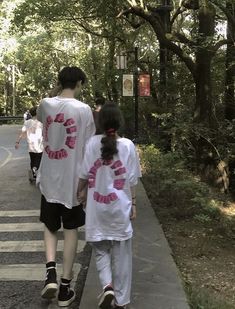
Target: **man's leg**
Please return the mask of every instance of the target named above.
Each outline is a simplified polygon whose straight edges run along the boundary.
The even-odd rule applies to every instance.
[[[40,164],[41,160],[42,153],[30,153],[31,161],[31,168],[33,175],[34,178],[36,178],[38,169],[39,169]]]
[[[31,152],[29,152],[30,162],[30,170],[28,171],[29,179],[30,182],[33,181],[33,153]]]
[[[46,278],[44,287],[41,293],[41,296],[46,299],[49,299],[54,298],[58,288],[56,270],[56,254],[58,238],[57,237],[57,232],[51,232],[45,225],[44,228],[44,242],[46,254]]]
[[[75,294],[74,290],[70,288],[70,284],[73,278],[73,266],[77,250],[78,238],[78,233],[77,229],[65,229],[64,227],[64,243],[63,264],[63,274],[61,278],[61,280],[58,297],[58,305],[62,307],[69,306],[74,300],[76,295]]]
[[[46,278],[43,290],[42,289],[41,296],[44,298],[49,299],[54,298],[58,288],[56,270],[56,254],[58,238],[57,237],[57,230],[61,227],[60,218],[60,204],[48,203],[44,196],[42,196],[41,201],[41,206],[40,221],[44,223],[44,239],[46,258]]]
[[[64,227],[64,244],[63,263],[63,273],[62,278],[70,280],[72,279],[73,275],[72,271],[75,258],[77,250],[78,240],[78,233],[77,229],[70,229],[72,230],[66,229]]]
[[[63,264],[63,274],[61,280],[58,297],[58,306],[68,306],[74,301],[75,297],[75,292],[70,288],[70,284],[73,277],[73,266],[76,255],[78,242],[78,233],[77,228],[82,225],[80,224],[81,218],[81,212],[78,206],[69,209],[64,206],[61,209],[61,213],[64,231],[64,241]]]
[[[44,242],[46,255],[46,259],[47,263],[50,262],[54,261],[55,263],[56,257],[57,246],[58,240],[57,231],[53,232],[51,232],[44,224]]]
[[[42,153],[35,153],[34,156],[34,162],[33,167],[35,175],[35,177],[40,166],[41,161]]]

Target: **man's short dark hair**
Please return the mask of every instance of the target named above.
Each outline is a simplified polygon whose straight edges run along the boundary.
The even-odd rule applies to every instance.
[[[97,97],[95,100],[95,105],[98,106],[103,106],[104,105],[106,101],[104,97]]]
[[[84,84],[86,80],[86,76],[85,73],[79,68],[74,66],[72,67],[64,67],[60,72],[58,76],[59,83],[61,84],[63,90],[64,89],[68,89],[66,88],[74,89],[79,81],[81,81],[82,84]]]
[[[37,107],[33,107],[31,108],[30,108],[29,112],[32,117],[35,117],[37,113]]]

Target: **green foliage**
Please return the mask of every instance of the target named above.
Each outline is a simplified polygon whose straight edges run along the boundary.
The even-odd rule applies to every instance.
[[[142,146],[140,151],[142,164],[143,166],[144,178],[150,188],[149,191],[151,195],[153,195],[164,202],[164,207],[168,207],[173,216],[178,219],[193,218],[201,222],[210,222],[210,220],[218,220],[220,217],[220,212],[219,207],[221,204],[221,200],[215,201],[212,197],[211,190],[208,185],[200,181],[200,179],[191,173],[191,171],[187,169],[184,161],[178,153],[169,153],[165,154],[163,153],[153,145],[148,146]]]
[[[212,297],[211,293],[204,288],[198,287],[192,287],[187,289],[188,291],[190,308],[193,309],[233,309],[233,305],[230,304],[223,300],[219,295],[213,296]]]

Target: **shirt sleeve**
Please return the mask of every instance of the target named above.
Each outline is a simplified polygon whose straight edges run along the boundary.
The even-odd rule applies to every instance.
[[[138,179],[142,176],[141,171],[139,156],[138,155],[135,147],[133,143],[131,141],[130,148],[130,152],[128,161],[129,173],[129,181],[131,186],[133,186],[137,185],[138,181]]]
[[[85,134],[85,140],[86,142],[95,134],[96,130],[96,128],[93,116],[92,111],[90,107],[88,107],[87,116],[87,122]]]

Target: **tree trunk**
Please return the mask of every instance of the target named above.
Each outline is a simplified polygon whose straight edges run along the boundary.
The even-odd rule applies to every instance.
[[[197,54],[196,63],[197,63],[196,68],[195,90],[196,92],[196,101],[194,115],[194,119],[198,122],[202,122],[207,121],[211,126],[213,123],[213,113],[212,96],[211,73],[211,57],[206,51],[202,51]]]
[[[211,65],[212,59],[214,55],[211,46],[209,42],[214,35],[215,29],[215,9],[206,1],[201,1],[203,2],[200,7],[198,15],[199,22],[198,37],[198,46],[196,54],[196,71],[195,78],[196,100],[194,119],[198,122],[208,122],[210,127],[213,127],[215,123],[215,119],[213,110],[212,97],[211,70]]]
[[[166,106],[167,102],[167,90],[168,70],[168,64],[169,56],[168,56],[170,51],[167,49],[165,45],[160,42],[159,41],[160,52],[159,56],[160,70],[159,83],[160,85],[159,90],[160,94],[159,99],[161,106]],[[161,3],[161,7],[158,12],[159,16],[160,16],[164,31],[167,33],[171,32],[170,31],[170,11],[168,7],[171,3],[171,1],[169,0],[162,0]]]
[[[227,44],[226,61],[226,65],[225,86],[225,118],[229,120],[235,119],[235,42],[235,23],[233,23],[228,20],[227,25],[227,39],[231,41],[231,42]],[[234,18],[235,20],[235,4],[234,4],[227,2],[227,3],[226,7],[228,11]]]

